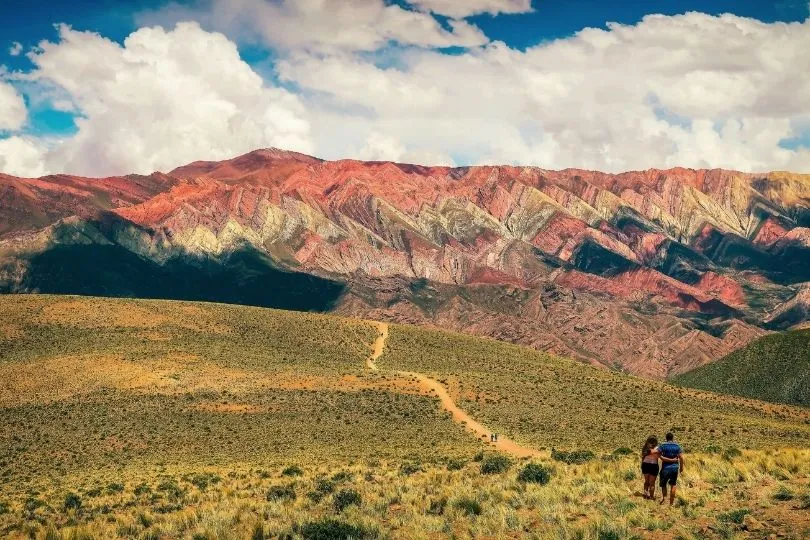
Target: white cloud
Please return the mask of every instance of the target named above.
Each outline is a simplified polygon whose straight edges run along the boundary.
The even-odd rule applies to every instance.
[[[488,41],[485,35],[475,26],[463,21],[450,21],[450,31],[429,14],[410,10],[378,0],[203,0],[191,5],[171,4],[155,12],[142,13],[139,18],[143,23],[169,25],[186,20],[197,20],[207,27],[223,32],[240,41],[249,39],[262,42],[272,47],[288,50],[303,50],[323,52],[348,51],[376,51],[390,42],[432,48],[478,46]]]
[[[58,43],[43,42],[29,57],[37,68],[26,76],[29,85],[58,86],[81,114],[76,120],[78,132],[44,151],[45,170],[52,172],[99,175],[165,170],[199,159],[223,159],[261,147],[276,146],[306,152],[313,152],[306,113],[298,98],[285,90],[268,85],[240,58],[235,45],[221,34],[204,32],[196,23],[185,23],[168,32],[160,28],[142,28],[128,37],[122,46],[92,33],[75,31],[65,26],[60,27]],[[19,140],[1,147],[0,154],[20,172],[26,173],[21,163],[8,154],[9,144],[21,145]],[[40,170],[31,168],[29,175]]]
[[[612,25],[607,30],[587,29],[570,38],[547,43],[522,52],[499,43],[453,55],[424,50],[403,50],[393,67],[382,68],[360,55],[319,55],[300,53],[290,55],[276,64],[281,77],[308,90],[308,107],[318,115],[319,130],[334,134],[341,125],[345,137],[316,137],[320,155],[337,158],[364,147],[371,132],[401,145],[374,146],[376,157],[399,158],[412,148],[429,148],[464,162],[502,162],[538,165],[551,168],[582,167],[612,171],[676,165],[761,170],[788,168],[810,170],[810,151],[781,149],[779,141],[796,135],[796,121],[810,110],[810,23],[770,24],[729,15],[716,17],[690,12],[679,17],[649,16],[634,26]]]
[[[22,53],[23,47],[21,43],[17,42],[13,42],[12,45],[9,50],[9,54],[12,56],[18,56]]]
[[[12,85],[0,80],[0,131],[6,130],[11,131],[19,130],[25,124],[27,117],[27,110],[24,99]]]
[[[483,13],[494,15],[501,13],[511,14],[524,13],[532,11],[531,0],[407,0],[411,4],[417,6],[421,9],[454,18],[462,18]]]
[[[47,173],[44,167],[43,160],[45,149],[39,141],[18,136],[13,136],[5,139],[0,139],[0,173],[12,174],[17,176],[38,177]]]

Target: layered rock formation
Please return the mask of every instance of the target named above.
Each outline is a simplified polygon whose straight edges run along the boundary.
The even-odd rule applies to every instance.
[[[434,167],[348,160],[330,162],[270,148],[227,161],[193,163],[163,175],[94,180],[57,177],[29,180],[0,176],[0,225],[0,280],[6,290],[48,290],[47,279],[30,280],[38,256],[57,246],[109,245],[163,268],[182,261],[225,261],[246,250],[263,261],[260,266],[303,273],[342,287],[340,296],[323,308],[346,314],[431,325],[499,338],[656,378],[668,377],[714,360],[772,329],[803,323],[810,311],[803,284],[810,278],[810,176],[784,173],[748,174],[722,170],[654,170],[614,175],[582,170],[551,171],[532,167]]]

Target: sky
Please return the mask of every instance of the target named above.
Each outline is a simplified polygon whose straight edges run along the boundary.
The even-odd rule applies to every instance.
[[[595,169],[610,172],[679,166],[750,171],[787,170],[810,173],[810,4],[804,0],[252,0],[87,0],[26,2],[11,0],[0,3],[0,172],[22,176],[62,173],[96,176],[163,171],[200,159],[221,160],[267,146],[295,150],[327,159],[350,158],[442,165],[506,164]]]

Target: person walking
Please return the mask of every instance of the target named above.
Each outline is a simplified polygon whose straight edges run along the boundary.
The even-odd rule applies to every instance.
[[[654,436],[649,436],[642,448],[641,455],[641,470],[644,480],[644,498],[650,500],[654,500],[655,496],[656,482],[659,472],[659,465],[660,451],[658,448],[658,439]]]
[[[670,432],[666,434],[666,442],[662,444],[658,447],[662,464],[660,472],[660,484],[662,491],[662,499],[660,503],[662,505],[666,502],[668,488],[669,486],[669,493],[670,507],[674,504],[677,488],[677,482],[679,473],[684,471],[684,461],[682,448],[674,439],[674,434]]]

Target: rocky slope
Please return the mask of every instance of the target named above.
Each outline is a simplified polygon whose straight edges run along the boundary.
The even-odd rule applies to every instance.
[[[0,288],[13,291],[79,292],[211,299],[271,305],[292,288],[299,289],[298,300],[284,307],[333,310],[346,314],[444,327],[503,339],[661,379],[703,365],[776,328],[787,328],[807,320],[810,300],[803,285],[810,277],[810,176],[785,173],[747,174],[722,170],[654,170],[613,175],[589,171],[500,166],[449,168],[347,160],[331,162],[270,148],[223,162],[196,162],[163,175],[95,180],[58,177],[29,180],[0,176]],[[135,257],[134,262],[111,266],[111,259]],[[308,290],[323,302],[303,302]],[[46,256],[58,247],[60,256]]]

